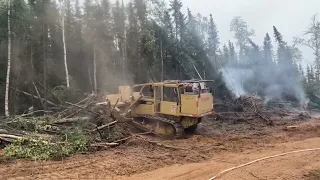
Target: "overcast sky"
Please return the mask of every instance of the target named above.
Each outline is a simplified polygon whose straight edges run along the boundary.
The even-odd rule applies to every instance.
[[[233,40],[230,31],[230,21],[236,16],[240,16],[247,22],[250,27],[256,31],[256,36],[252,39],[258,44],[262,44],[264,36],[268,31],[272,36],[272,28],[274,24],[282,34],[287,42],[291,45],[293,36],[301,35],[308,25],[313,14],[318,13],[320,18],[320,0],[182,0],[185,11],[188,6],[193,14],[200,13],[203,15],[207,16],[211,13],[218,27],[221,43],[226,43],[229,39]],[[304,64],[312,62],[313,60],[312,52],[306,48],[302,48],[304,55]],[[125,0],[127,3],[129,0]]]
[[[204,15],[213,14],[213,17],[218,27],[220,37],[222,44],[233,38],[230,32],[230,22],[234,16],[241,16],[248,24],[252,28],[256,31],[256,35],[253,39],[257,44],[262,44],[264,35],[268,32],[272,35],[272,28],[274,24],[282,34],[287,42],[291,44],[293,36],[301,35],[308,25],[313,14],[318,13],[320,18],[320,0],[182,0],[183,4],[191,9],[195,13],[199,12]],[[314,61],[312,60],[312,52],[306,48],[300,48],[303,50],[304,54],[305,63]]]

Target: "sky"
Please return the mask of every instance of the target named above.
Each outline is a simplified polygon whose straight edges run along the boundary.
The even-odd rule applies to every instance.
[[[217,25],[221,42],[225,43],[229,40],[233,40],[230,30],[230,21],[236,16],[241,16],[253,30],[254,29],[256,34],[253,38],[254,42],[261,45],[264,37],[267,32],[271,35],[273,31],[273,26],[276,26],[278,30],[282,33],[284,40],[291,44],[294,36],[301,36],[310,23],[310,19],[314,14],[318,13],[320,19],[320,0],[182,0],[185,7],[189,7],[193,13],[200,13],[207,16],[211,13]],[[305,48],[300,48],[303,52],[304,59],[303,60],[303,65],[312,63],[313,59],[312,51],[304,47]]]
[[[256,35],[252,38],[254,42],[261,45],[264,37],[267,32],[271,35],[273,31],[273,26],[276,26],[278,30],[282,33],[284,40],[291,44],[294,36],[301,36],[310,23],[310,19],[314,14],[318,13],[320,19],[320,0],[181,0],[184,6],[184,12],[188,7],[192,12],[193,14],[200,13],[205,16],[207,16],[211,13],[218,28],[221,43],[223,44],[228,42],[228,40],[234,41],[232,34],[230,31],[230,21],[236,16],[241,16],[254,31]],[[304,67],[313,62],[313,55],[311,50],[305,47],[301,48],[304,58],[302,63]],[[127,2],[130,0],[125,0],[123,1]],[[110,0],[113,2],[116,0]],[[168,2],[170,0],[164,0]]]

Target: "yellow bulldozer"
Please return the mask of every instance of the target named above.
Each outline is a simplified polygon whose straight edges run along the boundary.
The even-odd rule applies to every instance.
[[[203,117],[213,114],[213,96],[207,84],[209,82],[214,82],[211,80],[168,80],[163,82],[156,82],[133,85],[132,87],[128,86],[120,86],[118,94],[110,94],[106,95],[106,100],[126,117],[131,118],[134,126],[145,131],[151,131],[161,136],[172,137],[181,137],[184,133],[188,132],[192,133],[196,131],[197,126],[201,121]]]

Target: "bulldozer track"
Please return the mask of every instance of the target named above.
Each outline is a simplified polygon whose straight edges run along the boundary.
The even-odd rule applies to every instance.
[[[184,134],[184,129],[182,125],[180,123],[173,120],[168,119],[163,117],[147,115],[138,114],[137,117],[139,118],[143,118],[152,119],[166,123],[171,124],[175,129],[175,137],[178,138],[182,137]]]

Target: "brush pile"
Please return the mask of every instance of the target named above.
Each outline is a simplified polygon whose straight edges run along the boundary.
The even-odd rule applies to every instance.
[[[257,110],[257,111],[263,108],[263,102],[262,98],[256,95],[248,95],[244,96],[241,96],[238,98],[233,99],[228,101],[226,100],[218,102],[219,101],[215,101],[216,112],[245,112],[249,110]]]
[[[309,118],[309,116],[297,109],[292,106],[288,105],[279,107],[280,106],[270,106],[270,103],[266,105],[261,97],[254,94],[253,95],[239,96],[241,97],[228,101],[220,101],[217,105],[215,101],[215,110],[217,113],[217,120],[230,120],[235,123],[238,122],[247,122],[259,119],[266,123],[266,125],[274,125],[274,121],[275,117],[278,118],[282,118],[296,113],[296,117],[300,119],[304,119]],[[280,104],[285,104],[285,102],[274,100],[270,102]]]
[[[74,153],[111,147],[119,145],[118,141],[132,135],[131,131],[132,127],[128,124],[126,119],[122,118],[119,113],[104,100],[103,96],[94,95],[90,95],[77,103],[64,102],[63,110],[48,115],[38,116],[34,116],[35,112],[31,107],[28,112],[21,115],[8,118],[0,121],[0,148],[4,148],[4,155],[8,157],[42,159],[53,158],[59,158],[67,156]]]

